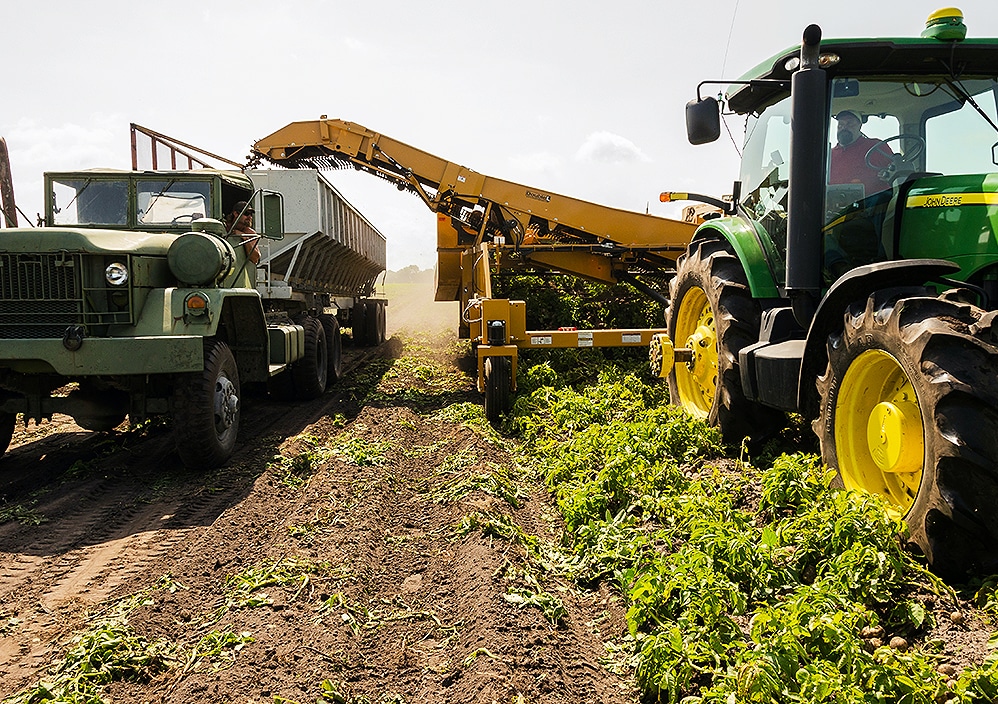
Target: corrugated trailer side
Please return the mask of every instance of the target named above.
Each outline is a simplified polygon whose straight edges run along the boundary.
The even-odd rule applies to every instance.
[[[373,294],[376,279],[386,268],[386,239],[320,172],[313,170],[250,170],[248,174],[257,188],[282,195],[284,205],[284,240],[261,242],[262,256],[259,268],[276,282],[283,282],[302,292],[328,294],[335,297],[364,297]]]

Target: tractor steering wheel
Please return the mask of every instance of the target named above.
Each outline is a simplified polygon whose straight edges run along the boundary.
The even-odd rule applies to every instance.
[[[866,153],[865,162],[869,168],[877,171],[879,179],[890,184],[896,179],[899,173],[906,173],[914,171],[913,163],[923,153],[925,146],[925,141],[922,137],[912,134],[898,134],[887,139],[881,140]],[[896,153],[886,148],[887,143],[908,139],[909,148],[904,154]],[[879,155],[878,161],[888,160],[887,165],[878,165],[873,163],[874,155]]]

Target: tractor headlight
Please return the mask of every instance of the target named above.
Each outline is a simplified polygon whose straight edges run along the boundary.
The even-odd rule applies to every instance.
[[[105,277],[108,283],[113,286],[122,286],[126,284],[128,280],[128,269],[126,265],[119,262],[113,262],[106,267],[105,272]]]

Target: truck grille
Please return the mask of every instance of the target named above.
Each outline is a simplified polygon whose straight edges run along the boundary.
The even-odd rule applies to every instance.
[[[123,308],[113,303],[104,280],[104,257],[100,255],[57,253],[0,253],[0,339],[62,338],[67,328],[72,325],[84,325],[91,336],[103,334],[101,327],[110,324],[131,322],[131,296],[129,291]]]

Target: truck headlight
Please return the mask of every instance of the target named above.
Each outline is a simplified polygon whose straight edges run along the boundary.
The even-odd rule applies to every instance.
[[[125,264],[118,262],[113,262],[106,267],[105,272],[105,277],[108,283],[113,286],[122,286],[126,284],[128,280],[128,269]]]

